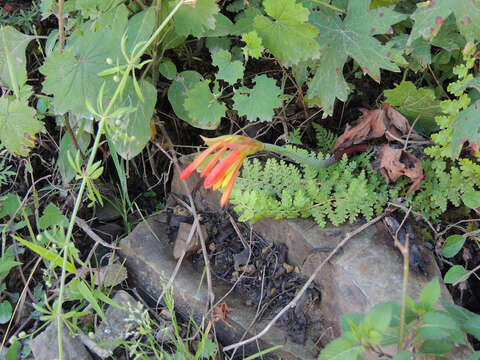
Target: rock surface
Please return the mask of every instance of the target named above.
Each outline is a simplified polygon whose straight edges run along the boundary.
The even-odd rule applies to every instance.
[[[50,360],[59,358],[58,345],[57,321],[54,321],[49,324],[45,330],[38,335],[29,343],[35,360]],[[78,337],[73,337],[69,334],[69,330],[64,326],[62,328],[62,354],[64,360],[91,360],[92,358],[87,350]]]
[[[123,290],[119,290],[115,295],[112,300],[117,303],[120,307],[109,306],[105,313],[106,323],[105,321],[100,323],[95,332],[95,336],[92,342],[85,341],[87,346],[101,358],[104,359],[112,355],[113,351],[118,345],[119,342],[127,338],[127,331],[130,330],[136,326],[135,321],[127,320],[133,316],[141,316],[134,311],[138,308],[139,303],[133,297]]]
[[[351,312],[368,312],[377,303],[391,301],[398,302],[401,297],[403,273],[403,260],[398,250],[394,247],[392,239],[381,222],[368,228],[351,239],[341,251],[330,260],[315,279],[315,283],[319,286],[322,293],[322,302],[321,307],[325,328],[332,330],[335,337],[340,335],[339,316]],[[262,219],[254,224],[253,229],[266,240],[277,244],[285,244],[288,249],[288,262],[300,267],[303,274],[308,277],[329,253],[328,249],[333,249],[350,232],[358,228],[361,223],[336,227],[329,225],[322,229],[311,219],[292,219],[288,220]],[[433,256],[429,251],[423,252],[427,265],[427,275],[410,271],[408,282],[408,295],[417,301],[424,286],[435,277],[441,278],[441,274]],[[195,194],[195,200],[198,209],[219,209],[219,193],[200,188]],[[185,188],[176,173],[172,186],[172,192],[184,194]],[[472,352],[470,348],[460,348],[455,359],[468,359]],[[441,301],[452,302],[452,298],[441,280]],[[198,174],[193,174],[188,180],[189,188],[193,188],[200,180]],[[314,249],[324,249],[318,252]]]
[[[201,248],[200,240],[198,235],[196,231],[193,235],[187,248],[187,242],[192,228],[191,224],[184,223],[180,223],[177,235],[174,246],[173,255],[175,259],[179,259],[185,251],[186,256],[187,255],[196,251]],[[204,240],[207,236],[206,229],[204,225],[199,225],[202,232]]]
[[[166,216],[161,214],[152,217],[138,225],[131,234],[120,242],[121,253],[126,259],[126,264],[130,277],[138,288],[147,293],[155,302],[162,291],[176,264],[167,234]],[[173,292],[175,303],[175,308],[187,319],[191,316],[200,325],[201,317],[205,311],[208,297],[205,282],[200,286],[202,274],[194,270],[192,266],[187,260],[183,262],[173,284]],[[226,302],[231,310],[228,314],[227,320],[232,325],[232,329],[220,320],[214,323],[217,337],[224,344],[231,344],[253,335],[264,327],[269,320],[255,321],[256,307],[249,307],[245,306],[242,299],[232,293],[222,300]],[[308,338],[304,345],[297,344],[290,341],[285,331],[277,327],[273,327],[270,332],[259,341],[258,345],[253,343],[237,351],[237,355],[257,353],[259,349],[264,349],[277,345],[284,346],[274,354],[285,359],[315,359],[317,352],[312,340]],[[213,289],[217,300],[221,298],[232,288],[228,285],[218,285]]]

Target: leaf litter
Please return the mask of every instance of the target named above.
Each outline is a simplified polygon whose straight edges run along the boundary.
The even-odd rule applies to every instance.
[[[384,177],[387,184],[394,182],[401,176],[406,176],[412,180],[412,184],[406,193],[408,195],[415,191],[420,189],[423,178],[423,169],[420,160],[414,155],[393,142],[404,142],[403,137],[413,136],[418,138],[418,135],[411,127],[407,119],[392,107],[387,104],[381,108],[373,110],[362,109],[362,115],[359,117],[357,125],[353,126],[347,125],[345,131],[338,139],[336,144],[331,152],[340,152],[357,145],[373,140],[385,137],[390,143],[378,146],[376,159],[371,164],[373,169]]]

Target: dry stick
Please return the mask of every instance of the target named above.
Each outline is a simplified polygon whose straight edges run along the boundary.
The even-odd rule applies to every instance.
[[[422,214],[405,207],[405,206],[392,202],[388,202],[387,205],[389,206],[393,206],[401,209],[406,212],[409,211],[415,215],[418,216],[422,217],[423,220],[428,224],[430,228],[434,233],[436,237],[438,237],[438,233],[437,231],[425,216]]]
[[[383,218],[385,214],[378,216],[350,233],[347,233],[345,237],[329,254],[315,270],[304,285],[293,299],[274,317],[260,333],[246,340],[228,346],[223,349],[224,352],[235,349],[238,347],[245,345],[257,340],[267,333],[280,317],[284,315],[290,308],[294,308],[301,297],[309,287],[326,263],[353,237],[377,222]]]
[[[79,152],[81,157],[84,162],[85,163],[89,162],[86,156],[80,148],[80,147],[77,140],[70,123],[69,120],[68,114],[67,112],[64,116],[65,121],[65,125],[70,136],[72,140],[72,142],[77,151]]]
[[[190,206],[190,210],[194,218],[198,223],[197,228],[197,232],[200,240],[201,246],[206,268],[207,285],[208,289],[209,301],[210,305],[213,305],[215,297],[213,292],[212,279],[210,269],[210,265],[204,237],[202,232],[200,229],[200,225],[198,219],[199,217],[197,213],[194,201],[189,188],[186,182],[182,181],[184,187],[191,205]],[[174,163],[174,165],[179,173],[181,172],[175,152],[171,154],[167,151],[161,146],[156,143],[155,144],[164,154],[166,156]],[[168,146],[173,149],[173,145],[170,140],[163,126],[160,126],[160,129],[163,135],[168,142]]]
[[[91,239],[95,241],[95,243],[91,249],[85,261],[85,264],[88,265],[90,261],[90,260],[99,244],[103,245],[105,247],[115,250],[119,250],[120,248],[113,245],[107,243],[96,234],[90,227],[85,220],[82,219],[76,216],[75,221],[76,225],[80,227]]]
[[[260,300],[259,300],[255,315],[251,322],[250,323],[246,328],[240,340],[244,338],[248,333],[248,331],[252,328],[259,316],[261,316],[260,309],[262,305],[262,302],[264,298],[264,286],[265,274],[266,266],[264,266],[262,273],[261,291],[260,296]],[[233,359],[235,356],[235,354],[238,349],[238,347],[233,350],[231,357]],[[258,339],[255,339],[256,343],[257,341],[257,346],[260,352],[260,347],[258,343]]]
[[[459,284],[459,283],[464,281],[469,277],[475,272],[480,269],[480,264],[473,269],[467,273],[454,283],[453,282],[452,286],[455,286]]]

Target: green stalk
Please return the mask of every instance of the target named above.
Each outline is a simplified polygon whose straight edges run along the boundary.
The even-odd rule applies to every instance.
[[[316,168],[322,168],[327,167],[333,164],[335,160],[331,158],[330,159],[320,160],[309,157],[288,148],[266,143],[264,143],[264,150],[267,151],[273,152],[280,155],[285,156],[298,163],[307,165]]]
[[[82,180],[73,210],[71,216],[64,243],[64,248],[59,295],[56,311],[58,332],[58,342],[59,360],[63,360],[61,328],[62,320],[62,306],[65,287],[66,269],[68,254],[68,250],[73,231],[76,216],[81,204],[87,181],[87,177],[85,175]],[[100,143],[100,139],[102,135],[108,115],[122,90],[120,86],[118,86],[99,123],[97,133],[87,165],[85,172],[86,174],[92,166]],[[179,1],[148,41],[137,54],[131,63],[128,64],[127,70],[123,73],[123,78],[120,84],[124,82],[129,75],[134,66],[136,61],[140,58],[154,40],[161,32],[166,25],[184,2],[186,0],[179,0]]]
[[[56,310],[57,322],[59,359],[62,360],[63,356],[62,347],[62,339],[61,332],[62,318],[61,313],[64,293],[66,272],[66,267],[68,255],[69,242],[72,235],[76,215],[78,212],[86,185],[86,176],[82,180],[69,224],[64,244],[63,255],[62,269],[60,286],[59,297]],[[87,169],[91,167],[94,161],[95,155],[98,148],[105,123],[105,118],[101,118],[91,154],[87,165]]]

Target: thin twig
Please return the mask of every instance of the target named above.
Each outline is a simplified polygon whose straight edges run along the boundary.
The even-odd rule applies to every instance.
[[[85,261],[85,264],[88,264],[95,250],[98,246],[100,244],[105,247],[115,250],[119,250],[120,248],[110,244],[106,242],[92,230],[85,220],[82,219],[77,216],[75,220],[76,225],[82,229],[91,239],[95,241],[94,245],[91,249]]]
[[[87,163],[88,160],[86,156],[81,149],[79,145],[76,137],[70,124],[69,119],[68,113],[67,112],[64,116],[65,121],[65,125],[68,132],[72,140],[72,142],[77,151],[79,151],[80,155],[81,156],[84,163]]]
[[[454,283],[453,282],[452,286],[455,286],[469,278],[472,274],[480,269],[480,264],[475,267],[475,268],[471,270],[467,273],[464,275]]]
[[[182,181],[184,187],[188,198],[190,203],[190,208],[192,215],[198,222],[197,231],[200,241],[206,269],[207,284],[208,288],[209,300],[210,305],[214,305],[215,294],[214,296],[213,289],[212,280],[210,268],[210,264],[204,236],[200,228],[198,219],[199,218],[191,192],[186,182]],[[182,171],[178,163],[178,160],[174,151],[172,151],[172,155],[161,146],[155,142],[155,144],[173,163],[179,173]],[[160,126],[160,129],[169,147],[173,149],[174,147],[170,139],[163,126]]]
[[[294,308],[302,296],[312,283],[321,270],[330,259],[353,237],[382,219],[386,215],[384,214],[378,216],[355,230],[345,235],[345,237],[329,254],[320,264],[315,270],[304,285],[293,299],[274,317],[260,333],[246,340],[228,346],[223,349],[224,352],[232,350],[255,341],[265,335],[270,329],[289,309]]]

